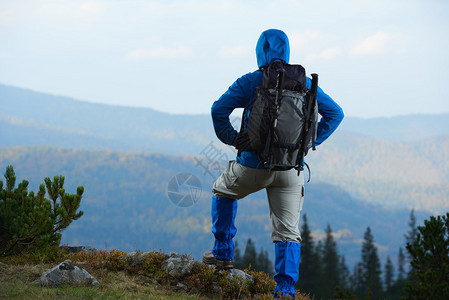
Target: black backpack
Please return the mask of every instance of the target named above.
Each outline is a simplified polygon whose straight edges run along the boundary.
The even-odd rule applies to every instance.
[[[310,90],[307,89],[305,70],[301,65],[292,65],[276,60],[263,69],[263,81],[261,86],[256,89],[254,101],[248,117],[247,109],[243,112],[242,123],[236,144],[239,154],[243,151],[254,151],[265,168],[276,170],[287,170],[293,168],[297,169],[298,173],[303,170],[304,158],[311,147],[314,151],[318,116],[318,111],[316,103],[316,97],[318,82],[318,74],[312,74],[312,85]]]

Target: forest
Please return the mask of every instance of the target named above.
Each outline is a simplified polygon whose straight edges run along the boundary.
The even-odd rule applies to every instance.
[[[91,246],[100,249],[118,249],[126,251],[154,249],[159,250],[185,252],[198,259],[212,244],[210,213],[210,194],[212,179],[197,163],[192,156],[175,156],[147,153],[67,149],[50,147],[2,147],[0,151],[0,166],[3,170],[9,164],[13,165],[18,178],[28,178],[30,189],[36,190],[44,178],[64,174],[67,188],[73,190],[79,185],[84,186],[84,195],[80,207],[84,212],[84,217],[74,223],[64,232],[62,243]],[[306,184],[306,197],[302,213],[307,214],[313,234],[320,240],[324,239],[326,224],[331,224],[342,253],[346,255],[346,262],[350,268],[357,263],[360,241],[367,226],[371,226],[380,246],[379,255],[382,261],[397,255],[397,249],[401,244],[402,234],[407,228],[408,209],[388,209],[353,198],[340,187],[321,182],[315,182],[313,178],[311,183]],[[236,221],[238,229],[236,239],[243,247],[249,237],[267,252],[271,258],[275,253],[271,242],[268,209],[265,192],[259,192],[239,202],[238,215]],[[201,192],[197,201],[188,207],[180,207],[171,202],[167,193],[169,183],[175,174],[187,172],[197,177],[201,183]],[[420,223],[430,214],[415,210],[416,216]],[[191,240],[199,241],[192,245]]]
[[[404,235],[404,246],[399,248],[397,257],[393,258],[388,257],[386,263],[382,265],[378,255],[378,247],[369,225],[364,234],[358,262],[351,272],[346,263],[345,256],[340,254],[331,226],[327,225],[325,239],[317,241],[313,236],[307,220],[307,215],[304,215],[301,230],[302,239],[301,246],[301,259],[299,271],[299,280],[295,287],[303,294],[308,294],[314,299],[399,299],[405,297],[409,299],[446,299],[449,295],[449,213],[443,216],[432,217],[423,224],[418,226],[414,210],[411,210],[408,225],[409,229]],[[274,275],[273,265],[264,249],[257,251],[253,241],[249,237],[243,253],[236,242],[234,258],[236,267],[243,269],[252,269]],[[397,260],[397,269],[393,265],[393,259]]]
[[[404,235],[405,247],[399,247],[396,272],[389,255],[383,268],[378,253],[378,246],[369,225],[364,232],[360,253],[360,260],[354,265],[352,273],[346,263],[345,255],[341,255],[331,226],[327,223],[324,239],[318,239],[310,229],[307,214],[304,214],[301,229],[301,261],[299,269],[299,280],[296,287],[302,294],[307,294],[313,299],[398,299],[404,296],[413,299],[446,299],[449,295],[449,212],[442,216],[432,217],[424,221],[424,226],[418,226],[414,210],[411,210],[408,225],[409,229]],[[37,193],[28,189],[29,180],[18,181],[12,166],[8,166],[4,175],[5,181],[0,180],[0,257],[35,254],[47,256],[58,252],[63,231],[73,222],[81,218],[85,213],[79,210],[84,190],[84,186],[78,186],[75,194],[67,193],[64,186],[65,176],[54,176],[53,182],[49,177],[44,179],[45,184],[41,184]],[[273,265],[266,250],[257,251],[252,239],[248,238],[243,254],[237,241],[234,256],[235,268],[247,270],[261,271],[274,276]],[[188,225],[189,218],[182,223]],[[45,198],[48,192],[49,199]]]

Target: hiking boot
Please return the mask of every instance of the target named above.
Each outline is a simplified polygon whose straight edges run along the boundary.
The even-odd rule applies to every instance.
[[[205,252],[202,259],[203,263],[210,265],[215,265],[220,268],[225,269],[231,269],[234,267],[233,264],[233,260],[224,260],[216,258],[211,251],[207,251],[206,254]]]

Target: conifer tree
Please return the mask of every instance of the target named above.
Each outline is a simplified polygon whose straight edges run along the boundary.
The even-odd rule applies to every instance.
[[[339,285],[340,289],[345,290],[349,290],[351,289],[349,280],[350,278],[350,272],[346,264],[345,258],[344,256],[340,256],[339,266],[338,270],[339,274]]]
[[[272,275],[274,274],[273,267],[271,260],[269,259],[269,255],[267,251],[262,248],[260,252],[257,255],[257,262],[256,267],[257,265],[257,271],[261,271],[266,273]]]
[[[305,213],[303,216],[303,221],[301,229],[301,257],[299,271],[299,279],[296,286],[302,293],[311,294],[317,296],[320,287],[319,280],[321,272],[320,271],[321,265],[320,258],[311,234],[311,231],[308,224],[307,216]]]
[[[239,244],[236,242],[234,250],[234,267],[238,269],[245,269],[250,267],[256,271],[261,271],[266,273],[272,275],[274,274],[273,265],[266,250],[262,249],[258,253],[255,246],[251,238],[248,238],[246,245],[245,251],[243,257],[242,256],[239,248]]]
[[[424,226],[419,226],[417,235],[413,243],[408,243],[406,247],[408,252],[412,258],[411,263],[410,281],[406,283],[405,291],[408,299],[449,299],[449,212],[444,216],[432,217],[424,222]]]
[[[244,268],[251,266],[254,270],[257,266],[257,254],[255,246],[251,238],[248,238],[246,245],[245,250],[242,261],[242,266],[243,264]]]
[[[239,269],[243,269],[242,259],[241,257],[239,245],[237,241],[235,242],[234,251],[234,268]]]
[[[404,235],[406,242],[406,246],[407,244],[411,244],[415,241],[418,231],[417,229],[416,218],[413,208],[410,213],[410,218],[408,223],[409,229],[409,231]],[[406,261],[407,266],[410,263],[411,257],[409,253],[407,251]]]
[[[391,288],[389,293],[386,295],[391,299],[398,299],[402,298],[405,294],[403,290],[405,286],[406,279],[404,266],[405,264],[405,256],[403,252],[402,248],[399,248],[398,257],[398,269],[397,276],[396,280]]]
[[[356,295],[360,297],[364,294],[366,289],[363,278],[363,269],[362,264],[363,263],[359,262],[354,266],[353,272],[350,278],[350,282],[352,289]]]
[[[321,286],[322,293],[322,297],[326,299],[330,299],[333,295],[336,287],[340,285],[339,268],[339,257],[337,251],[337,246],[332,234],[332,230],[329,224],[328,224],[325,231],[326,235],[323,246],[322,255],[322,265],[323,267],[322,280],[325,284]]]
[[[390,296],[391,291],[394,283],[394,269],[393,265],[389,256],[387,257],[387,261],[385,265],[384,282],[385,286],[385,292],[387,296],[387,299],[392,299]]]
[[[405,256],[403,252],[402,248],[399,248],[398,259],[398,275],[397,280],[400,281],[404,281],[405,279]]]
[[[405,236],[406,240],[406,243],[410,243],[411,244],[415,241],[418,231],[416,223],[416,219],[414,211],[414,209],[412,209],[410,213],[410,219],[408,223],[410,229]]]
[[[73,220],[76,220],[83,215],[82,211],[77,212],[80,205],[81,198],[84,190],[82,186],[78,186],[76,194],[70,194],[66,193],[63,187],[64,181],[64,176],[55,176],[53,183],[49,178],[45,178],[46,185],[41,184],[37,195],[27,190],[29,182],[24,179],[15,189],[16,178],[14,170],[12,166],[8,166],[4,175],[6,182],[6,189],[3,188],[3,181],[0,181],[0,255],[6,255],[14,253],[19,253],[25,250],[36,251],[43,251],[49,247],[57,245],[59,243],[61,236],[60,232],[69,226]],[[45,198],[46,191],[50,196],[51,200]]]
[[[361,275],[360,288],[358,292],[358,296],[363,298],[370,297],[374,299],[379,299],[382,293],[381,276],[381,267],[379,258],[377,253],[377,249],[374,243],[374,238],[371,232],[370,226],[367,229],[364,235],[364,241],[362,247]]]

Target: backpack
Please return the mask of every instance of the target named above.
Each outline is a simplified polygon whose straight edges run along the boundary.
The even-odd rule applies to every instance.
[[[301,65],[291,65],[281,61],[275,61],[260,70],[264,72],[262,86],[256,88],[254,101],[250,113],[245,109],[242,116],[242,123],[236,144],[239,156],[242,151],[254,151],[265,168],[276,170],[287,170],[293,168],[297,169],[298,173],[303,170],[304,158],[311,147],[315,151],[315,144],[318,115],[318,111],[316,103],[316,97],[318,82],[318,74],[312,74],[312,88],[307,90],[305,70]]]

